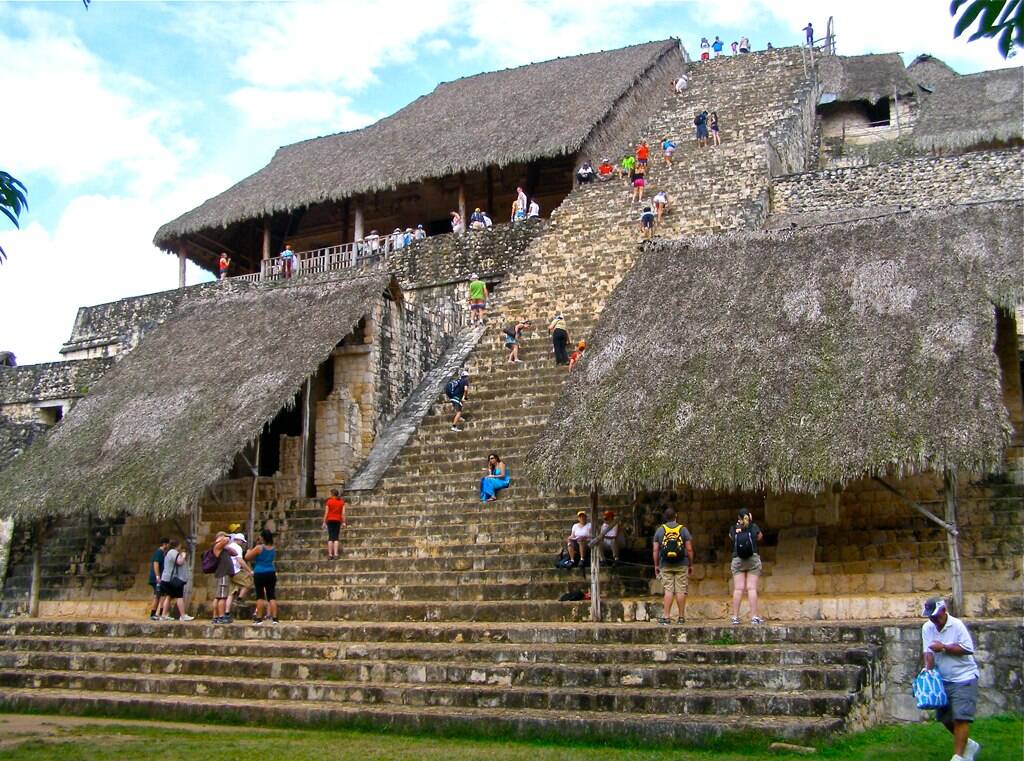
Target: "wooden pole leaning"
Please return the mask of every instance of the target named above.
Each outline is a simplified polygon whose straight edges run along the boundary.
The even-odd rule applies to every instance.
[[[957,520],[958,504],[958,474],[954,471],[946,468],[943,475],[944,486],[945,518],[947,526],[947,531],[946,535],[951,577],[954,613],[958,616],[964,616],[963,601],[963,583],[958,541],[958,524]]]
[[[190,610],[190,606],[195,590],[196,579],[203,577],[198,550],[199,546],[199,534],[201,518],[201,502],[199,498],[195,498],[190,506],[183,501],[183,507],[188,510],[190,518],[189,533],[185,540],[187,550],[189,554],[188,560],[191,570],[188,583],[185,588],[183,605],[186,611]]]
[[[601,621],[600,565],[603,542],[591,547],[590,555],[591,567],[591,620],[596,623]],[[590,512],[591,536],[596,530],[598,515],[598,488],[596,482],[591,487],[590,497],[591,499]]]

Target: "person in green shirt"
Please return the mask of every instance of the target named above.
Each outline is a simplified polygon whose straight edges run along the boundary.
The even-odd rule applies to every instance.
[[[632,185],[633,176],[632,176],[636,166],[636,157],[631,153],[624,156],[620,164],[620,176],[628,180],[630,185]]]
[[[488,292],[486,284],[476,273],[473,273],[468,287],[470,310],[471,308],[471,324],[485,324],[485,314],[486,300],[488,296]]]

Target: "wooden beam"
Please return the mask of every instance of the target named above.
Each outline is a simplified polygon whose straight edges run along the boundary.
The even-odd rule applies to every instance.
[[[229,253],[233,259],[237,254],[236,251],[222,243],[211,238],[201,233],[194,233],[194,235],[205,240],[214,246],[214,250],[213,252],[218,258],[222,251]]]
[[[875,477],[874,480],[899,499],[905,504],[918,512],[947,531],[955,536],[957,535],[957,529],[955,525],[951,525],[927,509],[904,495],[895,488],[879,477]]]
[[[591,564],[591,620],[596,623],[601,621],[600,565],[603,546],[603,541],[591,548],[590,556]],[[593,536],[597,529],[598,509],[598,488],[595,482],[591,488],[590,496],[591,500],[590,511],[591,535]]]
[[[310,436],[311,422],[311,375],[306,380],[303,393],[303,415],[300,460],[300,477],[299,498],[306,498],[308,494],[308,477]]]
[[[186,267],[187,259],[185,251],[185,246],[183,243],[179,249],[178,255],[179,273],[179,282],[178,287],[183,289],[186,285]]]
[[[458,212],[466,229],[468,230],[468,223],[466,211],[465,180],[464,172],[459,174],[458,191]]]
[[[33,618],[38,617],[41,579],[41,561],[43,536],[42,521],[37,519],[33,527],[32,534],[33,538],[31,580],[29,599],[29,616]]]
[[[262,433],[262,429],[256,439],[254,458],[255,462],[250,464],[253,479],[251,492],[249,518],[248,532],[250,547],[255,546],[255,532],[256,510],[259,474],[260,446]]]
[[[364,208],[361,198],[356,200],[354,220],[353,243],[362,240],[364,236]]]
[[[962,573],[958,543],[957,519],[958,503],[958,477],[955,471],[946,468],[944,472],[944,494],[946,523],[952,528],[947,531],[947,547],[949,558],[953,597],[954,613],[958,616],[964,615]]]

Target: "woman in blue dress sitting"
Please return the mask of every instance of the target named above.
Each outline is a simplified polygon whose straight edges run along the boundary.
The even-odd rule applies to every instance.
[[[502,461],[498,454],[492,452],[488,457],[488,467],[489,475],[482,478],[480,483],[481,501],[492,502],[497,500],[497,491],[508,488],[510,480],[507,466]]]

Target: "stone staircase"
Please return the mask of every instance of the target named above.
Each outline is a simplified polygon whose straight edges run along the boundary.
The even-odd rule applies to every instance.
[[[773,737],[802,737],[838,732],[851,717],[860,722],[878,678],[877,647],[855,626],[837,632],[814,627],[774,627],[738,630],[709,627],[676,628],[594,625],[581,628],[547,624],[372,623],[284,624],[271,628],[161,625],[34,620],[0,623],[0,700],[6,708],[112,711],[128,709],[160,716],[238,718],[251,721],[358,722],[405,729],[447,730],[472,727],[477,734],[553,735],[596,739],[698,739],[738,730],[768,733]]]
[[[127,707],[161,716],[235,716],[251,721],[355,722],[408,729],[459,729],[520,735],[688,741],[739,729],[782,738],[827,734],[868,721],[880,673],[877,642],[854,624],[721,627],[727,602],[724,563],[712,546],[701,549],[686,625],[665,627],[648,623],[654,607],[646,536],[628,532],[627,564],[601,570],[604,623],[589,623],[590,602],[558,602],[563,592],[589,589],[589,571],[555,569],[554,561],[578,509],[589,508],[588,495],[542,493],[523,477],[524,460],[557,402],[567,371],[554,365],[545,326],[556,308],[566,314],[573,340],[589,336],[607,296],[641,254],[638,212],[623,181],[612,180],[572,192],[501,288],[489,328],[466,360],[472,379],[463,432],[450,432],[450,409],[438,400],[371,489],[350,494],[340,560],[326,561],[320,500],[281,500],[261,506],[278,527],[280,626],[26,620],[0,623],[0,706],[112,711]],[[674,207],[656,234],[669,237],[759,225],[765,216],[769,178],[765,140],[790,126],[811,91],[798,50],[778,50],[695,65],[686,95],[668,99],[644,134],[652,145],[649,195],[666,188]],[[779,594],[769,601],[773,619],[840,618],[840,599]],[[496,503],[480,503],[477,485],[492,450],[508,464],[513,482]],[[706,107],[720,114],[724,145],[698,149],[691,138],[693,111]],[[521,364],[506,363],[499,326],[514,317],[531,318],[535,327],[522,341]],[[613,509],[626,527],[634,525],[634,495],[601,495],[601,509]],[[220,510],[203,510],[211,529],[239,516],[240,504],[229,499]],[[673,168],[664,167],[654,143],[667,133],[680,142]],[[767,585],[773,584],[774,537],[763,548]],[[716,514],[694,527],[712,537],[723,525]],[[832,548],[842,537],[823,537],[821,547]],[[869,616],[865,591],[855,596]]]

